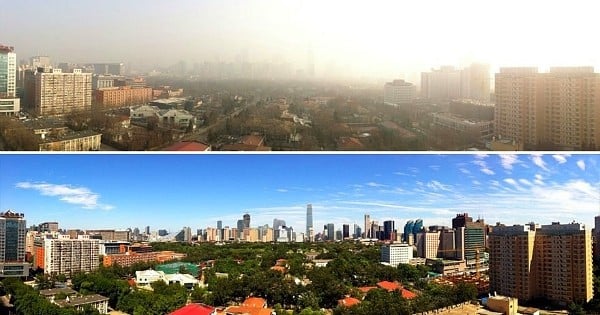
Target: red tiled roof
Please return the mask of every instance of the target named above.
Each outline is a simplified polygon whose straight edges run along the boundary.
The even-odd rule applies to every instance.
[[[388,291],[392,291],[402,289],[402,287],[396,282],[384,281],[380,281],[382,282],[377,283],[377,286]]]
[[[358,288],[361,292],[366,293],[373,289],[374,289],[378,288],[374,286],[366,286],[364,287],[360,287]]]
[[[206,151],[210,147],[209,146],[205,144],[200,142],[188,141],[184,141],[182,142],[178,142],[164,149],[164,151]]]
[[[288,270],[284,267],[282,266],[274,266],[269,269],[277,271],[284,273]]]
[[[338,305],[344,306],[347,307],[351,307],[360,303],[360,300],[357,299],[352,297],[346,297],[346,298],[338,300]]]
[[[244,306],[230,306],[225,309],[225,314],[233,314],[254,315],[270,315],[273,311],[272,309],[268,308],[260,308]]]
[[[249,297],[241,304],[244,306],[260,308],[264,308],[265,307],[267,303],[265,299],[258,297]]]
[[[189,304],[169,314],[172,315],[209,315],[213,313],[215,309],[212,307],[200,304]]]
[[[401,291],[402,297],[406,299],[412,299],[417,297],[418,296],[414,293],[406,289],[402,288]]]

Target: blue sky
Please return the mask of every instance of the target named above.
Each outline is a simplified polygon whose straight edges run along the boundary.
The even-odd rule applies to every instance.
[[[312,203],[316,231],[330,221],[338,228],[345,223],[362,225],[364,213],[381,222],[390,219],[396,220],[397,229],[410,219],[422,218],[425,225],[449,225],[456,213],[468,212],[473,218],[482,217],[489,223],[522,224],[531,221],[544,224],[554,221],[569,222],[574,220],[592,227],[593,217],[600,214],[600,156],[596,154],[500,154],[350,154],[243,154],[174,155],[170,154],[87,154],[81,155],[1,154],[0,162],[0,210],[10,209],[25,213],[28,225],[57,220],[62,228],[142,228],[148,225],[154,230],[164,228],[175,231],[189,225],[193,229],[216,226],[216,220],[222,220],[224,226],[234,226],[244,213],[250,213],[253,227],[264,224],[272,225],[274,218],[282,219],[299,231],[305,231],[305,204]]]
[[[15,46],[18,58],[28,58],[33,55],[50,55],[55,62],[124,62],[135,66],[172,65],[183,59],[190,65],[207,60],[235,61],[238,55],[247,52],[250,62],[289,61],[295,64],[294,70],[304,68],[307,62],[307,48],[313,47],[317,73],[324,75],[336,68],[346,75],[386,77],[420,71],[446,64],[458,65],[472,61],[486,62],[498,66],[590,65],[600,67],[598,42],[594,40],[597,27],[597,4],[595,0],[544,1],[543,5],[536,1],[507,0],[500,2],[465,0],[432,0],[410,1],[382,0],[174,0],[168,1],[128,0],[81,1],[63,0],[4,0],[0,12],[1,43]]]

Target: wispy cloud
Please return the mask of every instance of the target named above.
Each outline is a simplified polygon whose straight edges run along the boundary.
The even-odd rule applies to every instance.
[[[567,158],[571,156],[570,154],[555,154],[551,156],[555,159],[555,161],[559,163],[559,164],[563,164],[567,162]]]
[[[382,184],[375,182],[369,182],[365,184],[366,186],[373,187],[386,187],[387,185]]]
[[[488,175],[493,175],[496,173],[488,167],[486,162],[482,160],[478,159],[477,159],[472,163],[480,167],[480,171]]]
[[[459,171],[464,174],[471,174],[471,173],[468,169],[464,168],[459,168]]]
[[[434,180],[429,182],[428,182],[426,186],[431,189],[435,191],[451,191],[451,186],[440,183],[439,181]]]
[[[537,166],[546,171],[549,171],[544,160],[543,159],[543,155],[539,154],[533,154],[531,157],[532,162]]]
[[[586,167],[585,161],[581,160],[578,160],[576,163],[579,168],[583,171],[585,171]]]
[[[280,189],[276,189],[277,192],[284,193],[288,192],[288,190],[283,188],[278,188]]]
[[[512,170],[514,164],[519,162],[518,156],[514,154],[500,154],[499,156],[501,160],[501,164],[504,169],[508,170]]]
[[[38,191],[41,195],[48,196],[57,197],[62,201],[67,203],[81,206],[86,209],[96,209],[109,210],[114,208],[113,206],[99,203],[100,195],[85,187],[79,187],[63,184],[54,184],[42,182],[18,182],[15,186],[21,189],[30,189]]]

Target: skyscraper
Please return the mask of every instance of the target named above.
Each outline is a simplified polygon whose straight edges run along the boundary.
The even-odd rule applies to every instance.
[[[250,215],[246,213],[246,214],[243,215],[243,218],[244,228],[250,228]]]
[[[342,239],[346,239],[350,237],[350,228],[349,224],[343,224],[342,235]]]
[[[306,237],[310,240],[308,241],[312,241],[313,237],[312,235],[313,229],[313,219],[312,204],[308,204],[307,206],[306,219]]]
[[[29,272],[29,265],[25,260],[26,230],[26,221],[23,213],[16,213],[9,210],[0,214],[0,277],[17,277],[28,276]]]
[[[364,216],[364,238],[371,238],[371,236],[369,232],[370,231],[371,223],[370,219],[370,215],[366,214]]]
[[[384,228],[383,239],[386,240],[395,240],[395,224],[393,220],[387,220],[389,221],[384,221]]]
[[[238,220],[237,223],[237,233],[236,238],[238,239],[242,238],[244,226],[244,221],[242,220]]]
[[[223,231],[222,222],[223,221],[219,220],[217,222],[217,240],[219,241],[223,241],[224,239]]]
[[[413,235],[414,221],[412,220],[408,220],[410,221],[407,221],[404,227],[403,240],[404,242],[409,243],[410,243],[411,235]]]
[[[326,225],[327,233],[327,240],[330,241],[334,241],[335,239],[335,234],[334,225],[333,223],[329,223]]]
[[[0,114],[7,114],[11,115],[20,112],[20,99],[16,97],[16,55],[13,47],[0,45]]]

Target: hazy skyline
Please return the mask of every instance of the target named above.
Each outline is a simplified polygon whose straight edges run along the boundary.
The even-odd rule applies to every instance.
[[[374,221],[395,220],[397,230],[408,220],[422,218],[425,225],[451,225],[451,219],[458,213],[468,212],[472,217],[485,219],[487,223],[524,224],[530,221],[546,225],[554,221],[565,223],[575,220],[592,228],[594,216],[600,215],[600,156],[596,154],[451,154],[447,155],[429,154],[212,154],[200,155],[142,154],[131,155],[77,154],[44,155],[38,154],[0,154],[0,211],[12,210],[25,213],[28,225],[57,220],[61,228],[142,228],[148,225],[154,230],[165,228],[175,232],[187,225],[194,229],[216,226],[217,219],[223,221],[223,226],[234,227],[245,212],[251,214],[251,227],[272,223],[275,218],[284,220],[298,232],[305,231],[307,204],[312,203],[315,232],[320,232],[324,224],[334,223],[337,230],[343,224],[357,223],[362,228],[364,214],[369,214]]]
[[[48,55],[56,62],[124,62],[138,68],[172,65],[182,60],[188,63],[219,60],[234,61],[244,57],[253,62],[276,61],[291,61],[294,70],[307,68],[309,46],[313,49],[317,76],[322,76],[332,69],[343,69],[343,75],[388,79],[407,76],[441,65],[464,65],[473,61],[488,63],[493,67],[508,66],[590,65],[600,69],[600,48],[594,33],[597,27],[596,2],[589,0],[535,2],[511,0],[500,2],[465,0],[452,1],[432,0],[407,2],[403,1],[337,1],[224,0],[126,1],[107,0],[103,2],[59,0],[55,1],[26,0],[5,2],[0,15],[1,43],[14,46],[20,60],[35,55]]]

